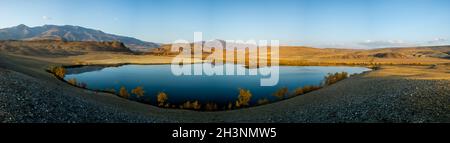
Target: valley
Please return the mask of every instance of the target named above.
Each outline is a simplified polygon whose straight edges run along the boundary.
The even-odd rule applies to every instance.
[[[142,54],[116,49],[123,49],[122,44],[87,42],[66,42],[62,44],[58,41],[35,42],[3,41],[0,47],[0,75],[1,102],[0,111],[3,122],[448,122],[449,116],[450,78],[448,58],[434,55],[443,55],[449,51],[448,47],[422,47],[399,49],[354,50],[344,49],[322,49],[299,47],[280,47],[280,65],[350,65],[379,66],[377,70],[348,78],[331,86],[290,99],[261,106],[230,111],[208,112],[201,112],[182,110],[166,109],[127,100],[112,94],[83,90],[60,81],[45,71],[49,66],[62,65],[103,65],[126,64],[169,64],[174,55]],[[44,53],[25,54],[38,50]],[[418,57],[419,53],[434,53]],[[376,54],[388,52],[397,54]],[[81,46],[68,46],[66,45],[83,45]],[[344,55],[354,55],[352,58]],[[404,56],[390,56],[400,54]]]

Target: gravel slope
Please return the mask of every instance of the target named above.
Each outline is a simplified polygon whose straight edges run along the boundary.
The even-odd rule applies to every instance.
[[[450,122],[450,81],[446,80],[414,80],[390,78],[366,78],[361,76],[348,79],[326,88],[307,95],[276,103],[269,106],[257,107],[258,113],[265,113],[265,116],[259,116],[250,111],[251,115],[258,120],[272,122],[369,122],[411,122],[415,123],[428,122]],[[243,119],[242,122],[250,122],[256,119]]]
[[[130,114],[124,111],[123,111],[84,100],[77,96],[72,96],[68,93],[60,91],[63,89],[56,87],[45,87],[43,83],[25,75],[4,69],[0,69],[0,122],[37,122],[41,123],[50,122],[126,122],[153,122],[148,118],[144,118],[135,114]]]

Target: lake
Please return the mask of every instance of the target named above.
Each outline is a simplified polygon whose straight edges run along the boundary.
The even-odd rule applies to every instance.
[[[295,88],[311,85],[320,86],[324,78],[328,73],[345,72],[352,74],[356,74],[371,70],[364,67],[325,66],[279,66],[279,83],[275,86],[260,86],[260,79],[265,77],[261,75],[235,75],[231,76],[227,75],[217,75],[209,76],[205,75],[195,76],[175,76],[171,71],[171,65],[124,65],[115,67],[89,66],[70,68],[67,69],[65,80],[76,79],[78,83],[84,83],[88,89],[97,90],[108,90],[113,89],[118,92],[123,85],[129,92],[133,89],[139,86],[143,87],[145,91],[144,97],[146,102],[153,105],[157,104],[156,96],[160,92],[165,92],[168,96],[168,103],[179,105],[187,101],[198,101],[201,103],[213,102],[219,105],[219,107],[235,102],[239,94],[239,88],[250,90],[252,95],[250,103],[252,105],[256,104],[259,99],[267,99],[271,101],[278,100],[273,94],[281,88],[288,88],[289,92],[293,92]],[[248,69],[240,65],[232,65],[241,68],[248,71]],[[136,99],[136,95],[132,95],[131,99]]]

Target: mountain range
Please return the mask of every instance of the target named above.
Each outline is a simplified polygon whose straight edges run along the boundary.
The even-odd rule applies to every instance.
[[[161,45],[155,43],[143,41],[135,38],[110,34],[103,32],[103,31],[86,28],[78,26],[66,25],[62,26],[54,25],[48,25],[33,27],[29,27],[23,24],[17,26],[8,28],[0,29],[0,40],[51,40],[74,41],[91,41],[104,42],[119,41],[125,44],[129,48],[134,51],[142,51],[146,49],[153,48],[157,48]]]

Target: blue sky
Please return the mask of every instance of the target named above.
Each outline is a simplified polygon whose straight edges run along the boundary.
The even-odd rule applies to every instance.
[[[367,48],[390,46],[432,45],[449,44],[450,32],[450,0],[0,0],[0,28],[10,27],[20,24],[25,24],[29,26],[38,26],[46,24],[67,25],[75,25],[97,29],[110,33],[134,37],[151,42],[168,43],[178,39],[193,40],[193,32],[203,32],[205,40],[212,39],[239,40],[280,40],[281,44],[296,45],[307,45],[319,47],[334,47]]]

